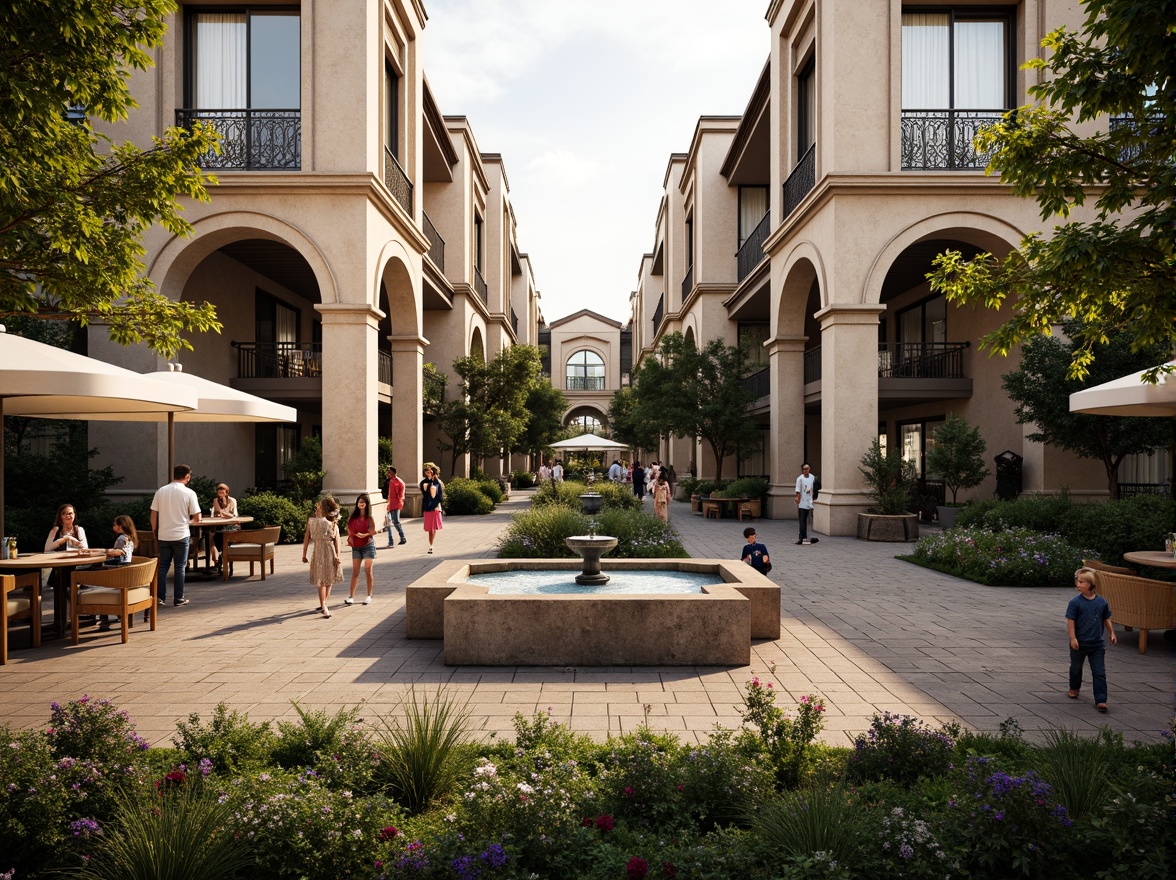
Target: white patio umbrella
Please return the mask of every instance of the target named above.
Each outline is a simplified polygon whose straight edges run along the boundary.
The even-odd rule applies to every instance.
[[[587,433],[582,435],[550,444],[550,448],[555,449],[588,450],[626,450],[630,448],[625,444],[591,433]]]
[[[97,413],[117,413],[130,416],[151,413],[163,419],[167,413],[195,409],[198,396],[188,388],[166,385],[137,373],[104,362],[8,333],[0,324],[0,426],[4,415],[46,418],[88,418]],[[4,436],[0,430],[0,535],[4,529],[3,490]]]
[[[1089,414],[1120,416],[1176,416],[1176,374],[1160,374],[1155,384],[1144,382],[1143,377],[1144,370],[1070,394],[1070,411]],[[1168,366],[1176,366],[1176,361],[1169,361]]]

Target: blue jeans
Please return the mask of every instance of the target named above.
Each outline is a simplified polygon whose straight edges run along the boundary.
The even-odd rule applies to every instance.
[[[1088,658],[1093,682],[1094,700],[1096,704],[1107,702],[1107,684],[1105,670],[1105,648],[1104,644],[1094,645],[1079,645],[1078,649],[1070,648],[1069,689],[1076,692],[1080,690],[1082,682],[1084,660]]]
[[[798,508],[799,534],[799,539],[804,540],[808,539],[808,525],[813,512],[811,508]]]
[[[190,539],[185,538],[179,541],[157,542],[157,546],[159,562],[158,569],[158,594],[160,602],[166,602],[167,597],[166,580],[168,569],[174,560],[175,565],[173,574],[174,586],[174,601],[184,599],[185,581],[185,571],[188,558]]]
[[[401,540],[405,540],[405,534],[400,521],[400,509],[389,509],[388,514],[391,522],[391,526],[386,528],[388,536],[388,547],[393,546],[392,533],[392,527],[394,527],[398,533]]]

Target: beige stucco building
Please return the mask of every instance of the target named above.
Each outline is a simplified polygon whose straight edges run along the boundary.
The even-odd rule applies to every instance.
[[[629,384],[632,363],[631,332],[620,323],[590,310],[585,309],[554,321],[540,329],[539,342],[544,352],[544,365],[554,387],[562,391],[567,401],[562,423],[572,432],[608,432],[609,408],[616,392]]]
[[[140,107],[114,135],[144,144],[170,126],[198,119],[217,122],[223,149],[204,164],[219,178],[209,201],[185,206],[195,234],[181,239],[155,227],[145,239],[147,274],[168,297],[213,302],[224,329],[190,338],[194,350],[180,355],[185,370],[298,408],[299,422],[288,426],[177,426],[176,459],[237,489],[280,484],[283,463],[306,435],[322,434],[327,487],[345,501],[362,491],[378,496],[377,437],[391,437],[397,466],[411,479],[423,459],[437,459],[437,436],[422,416],[422,366],[427,361],[446,371],[456,357],[481,351],[488,359],[508,345],[535,343],[542,318],[529,258],[520,251],[503,157],[481,152],[466,119],[440,113],[425,77],[427,14],[420,0],[376,0],[364,3],[224,4],[213,1],[179,6],[152,69],[135,75],[131,85]],[[108,423],[91,426],[91,442],[125,479],[119,491],[137,496],[167,480],[164,429]],[[143,371],[164,367],[151,351],[114,347],[99,327],[90,336],[90,354]]]
[[[766,12],[772,50],[741,117],[700,117],[689,151],[669,157],[653,249],[641,259],[631,318],[635,360],[650,356],[667,332],[750,343],[761,352],[762,370],[747,381],[758,397],[753,410],[764,438],[763,454],[735,464],[741,473],[770,476],[772,517],[795,516],[792,489],[802,461],[809,461],[824,483],[813,516],[819,532],[849,535],[866,503],[858,462],[875,437],[899,446],[934,490],[934,476],[925,469],[925,453],[945,415],[958,412],[980,428],[991,456],[1007,450],[1023,458],[1023,491],[1106,494],[1101,465],[1026,440],[999,378],[1017,366],[1017,357],[991,358],[979,348],[980,338],[1002,321],[997,312],[948,305],[924,280],[934,256],[946,249],[1002,256],[1042,224],[1033,201],[1014,198],[971,144],[976,127],[1029,100],[1028,90],[1040,73],[1021,69],[1047,32],[1063,24],[1075,30],[1083,20],[1076,0],[1013,0],[952,4],[890,0],[772,0]],[[715,473],[702,445],[674,440],[656,452],[684,472],[691,463],[702,476]],[[990,497],[996,485],[992,476],[968,497]]]

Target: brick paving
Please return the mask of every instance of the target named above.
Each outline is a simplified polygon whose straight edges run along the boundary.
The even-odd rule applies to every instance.
[[[932,722],[955,719],[972,728],[994,732],[1004,718],[1014,717],[1031,737],[1044,728],[1064,727],[1089,734],[1105,723],[1129,740],[1157,741],[1172,717],[1173,647],[1154,633],[1147,655],[1137,654],[1137,634],[1119,631],[1119,646],[1107,650],[1111,714],[1098,716],[1091,703],[1088,681],[1081,700],[1067,700],[1066,588],[1006,589],[979,586],[896,560],[899,545],[871,544],[851,538],[823,537],[817,545],[795,546],[796,522],[762,520],[755,524],[773,559],[772,579],[781,585],[782,638],[754,642],[751,665],[738,667],[445,667],[440,642],[405,640],[404,588],[440,559],[488,557],[508,517],[529,504],[528,493],[517,493],[489,517],[452,517],[438,537],[436,556],[428,556],[419,520],[405,521],[409,544],[378,551],[374,604],[345,606],[346,582],[333,593],[333,618],[322,619],[297,546],[279,546],[274,577],[188,583],[189,606],[161,608],[156,633],[138,623],[125,647],[117,635],[84,631],[79,647],[58,639],[31,651],[24,631],[13,635],[8,666],[0,667],[0,722],[32,728],[48,721],[49,703],[89,695],[108,698],[129,712],[141,734],[155,744],[169,744],[177,721],[196,711],[206,717],[221,700],[255,720],[295,717],[294,701],[306,708],[362,706],[364,718],[392,712],[410,685],[432,689],[443,683],[470,706],[473,724],[486,735],[511,735],[514,714],[548,710],[555,719],[599,738],[629,730],[644,721],[688,740],[704,740],[716,725],[738,726],[741,690],[753,675],[775,684],[785,706],[805,693],[819,693],[828,702],[825,741],[846,745],[879,711],[910,713]],[[687,504],[673,503],[670,514],[691,557],[738,557],[744,523],[692,516]]]

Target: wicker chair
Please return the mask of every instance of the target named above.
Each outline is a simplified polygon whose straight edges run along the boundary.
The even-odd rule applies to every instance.
[[[138,544],[134,550],[134,554],[145,558],[156,557],[158,556],[155,532],[151,530],[136,530],[138,540]]]
[[[3,597],[6,612],[0,619],[0,665],[7,664],[8,648],[8,633],[10,621],[28,620],[30,624],[32,647],[39,647],[41,642],[41,579],[40,570],[13,575],[0,575],[0,593]],[[17,590],[22,591],[20,595],[14,595]]]
[[[1138,575],[1136,570],[1128,567],[1110,565],[1095,559],[1085,559],[1081,562],[1083,566],[1100,572],[1107,572],[1132,576]]]
[[[269,561],[269,573],[274,574],[274,556],[275,546],[280,537],[281,526],[270,526],[259,529],[223,532],[223,546],[221,557],[223,580],[229,580],[234,562],[249,562],[251,578],[254,573],[254,563],[260,564],[261,580],[266,580],[266,561]]]
[[[1140,628],[1139,643],[1139,653],[1146,653],[1148,629],[1167,629],[1173,626],[1176,609],[1176,584],[1104,571],[1096,571],[1098,593],[1104,597],[1111,607],[1112,621],[1121,625],[1129,632],[1136,627]]]
[[[147,611],[151,630],[156,630],[158,596],[157,559],[135,556],[130,564],[75,571],[71,576],[71,605],[72,643],[77,646],[79,639],[79,615],[84,614],[118,615],[121,620],[121,641],[127,644],[129,627],[133,626],[133,614],[140,610]]]

